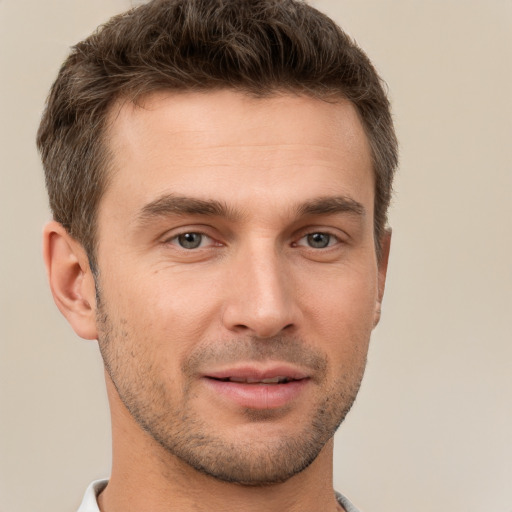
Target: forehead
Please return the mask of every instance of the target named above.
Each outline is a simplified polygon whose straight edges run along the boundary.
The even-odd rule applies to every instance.
[[[297,201],[314,186],[318,188],[317,195],[330,195],[337,179],[344,181],[344,188],[360,188],[369,184],[373,195],[373,175],[369,144],[355,107],[345,99],[332,104],[312,97],[278,93],[270,97],[257,98],[229,90],[190,93],[158,92],[146,97],[136,105],[130,101],[119,102],[111,109],[107,140],[112,158],[112,172],[103,202],[123,194],[142,203],[151,201],[157,194],[174,193],[204,197],[215,194],[242,201],[259,194],[263,199],[296,196]]]
[[[267,143],[269,130],[273,132],[274,141],[277,145],[282,141],[290,143],[292,137],[296,143],[314,144],[323,141],[325,145],[343,143],[345,150],[359,144],[369,149],[359,116],[353,104],[342,98],[335,102],[328,102],[313,97],[282,92],[263,97],[256,97],[240,92],[227,89],[215,91],[191,92],[161,91],[147,95],[135,102],[124,100],[116,102],[110,110],[107,137],[110,148],[122,150],[126,143],[133,144],[139,141],[142,133],[159,131],[167,146],[172,145],[182,148],[199,145],[206,146],[210,143],[225,143],[230,145]],[[296,124],[301,125],[299,130],[292,130]],[[307,119],[307,129],[303,124]]]

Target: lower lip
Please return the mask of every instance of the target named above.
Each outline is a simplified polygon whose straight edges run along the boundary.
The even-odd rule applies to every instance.
[[[210,378],[204,378],[206,385],[216,393],[216,395],[224,398],[235,403],[244,408],[259,409],[273,409],[285,406],[297,398],[308,383],[310,379],[303,379],[281,384],[250,384],[226,381],[222,381]]]

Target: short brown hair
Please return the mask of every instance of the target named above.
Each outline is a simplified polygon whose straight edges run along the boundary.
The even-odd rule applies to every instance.
[[[104,142],[109,107],[120,98],[135,100],[156,90],[212,90],[228,88],[263,97],[282,90],[332,101],[342,97],[351,101],[358,111],[371,147],[376,181],[374,222],[377,253],[380,254],[380,240],[386,225],[394,172],[397,165],[397,144],[388,100],[379,76],[363,51],[328,17],[300,0],[154,0],[112,19],[89,37],[76,45],[62,66],[49,95],[37,136],[37,142],[42,158],[51,208],[54,216],[86,249],[93,268],[95,264],[95,229],[97,208],[108,178],[108,150]]]

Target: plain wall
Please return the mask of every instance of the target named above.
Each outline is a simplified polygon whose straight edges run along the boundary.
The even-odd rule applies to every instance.
[[[335,457],[335,487],[349,496],[365,512],[426,512],[431,510],[512,512],[512,349],[510,323],[512,316],[512,143],[512,3],[508,0],[319,0],[312,3],[332,16],[367,51],[389,86],[401,149],[401,162],[392,212],[393,244],[382,322],[374,333],[366,376],[356,405],[337,435]],[[110,463],[110,427],[101,363],[95,343],[80,340],[60,315],[50,296],[41,257],[41,228],[49,216],[41,166],[33,143],[45,96],[70,46],[90,33],[100,22],[132,5],[126,0],[0,0],[0,415],[0,512],[54,512],[75,510],[89,481],[108,475]]]

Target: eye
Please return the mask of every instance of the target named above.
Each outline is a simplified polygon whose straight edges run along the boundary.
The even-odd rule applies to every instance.
[[[311,248],[318,249],[323,249],[329,247],[340,241],[336,237],[328,233],[322,232],[313,232],[315,233],[310,233],[302,237],[295,245],[302,246],[307,246]]]
[[[211,242],[211,238],[201,233],[193,232],[183,233],[173,238],[171,242],[176,244],[180,246],[181,248],[189,250],[199,248],[205,245],[205,243]]]

